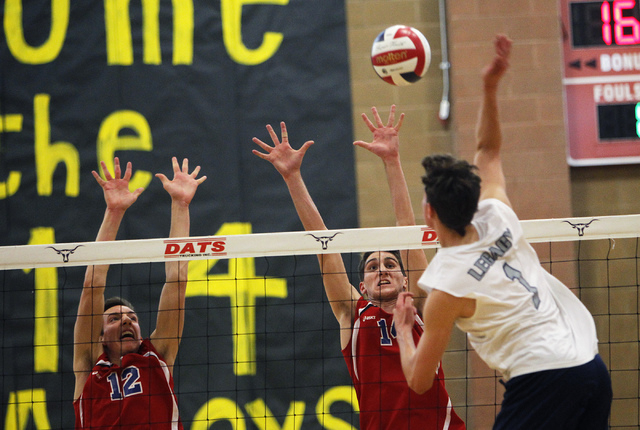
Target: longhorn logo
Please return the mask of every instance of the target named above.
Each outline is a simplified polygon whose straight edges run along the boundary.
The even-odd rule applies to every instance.
[[[332,236],[322,236],[318,237],[312,234],[306,234],[310,236],[311,236],[317,241],[321,243],[323,251],[328,249],[328,242],[332,241],[338,234],[342,234],[339,231]]]
[[[52,246],[48,246],[47,248],[50,248],[57,252],[57,254],[63,255],[62,256],[64,264],[65,263],[69,262],[69,256],[75,252],[79,247],[83,246],[84,245],[79,245],[72,249],[63,249],[59,250]]]
[[[585,229],[589,227],[591,223],[598,220],[599,219],[592,219],[592,220],[585,224],[586,223],[580,223],[574,224],[569,221],[565,220],[562,222],[565,222],[571,225],[572,227],[573,228],[578,230],[578,234],[581,238],[584,234]]]

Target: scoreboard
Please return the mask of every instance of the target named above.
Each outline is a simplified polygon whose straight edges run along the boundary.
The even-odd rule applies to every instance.
[[[563,43],[563,85],[565,100],[565,118],[568,138],[567,159],[570,166],[583,166],[640,163],[640,0],[620,0],[592,1],[560,0]]]

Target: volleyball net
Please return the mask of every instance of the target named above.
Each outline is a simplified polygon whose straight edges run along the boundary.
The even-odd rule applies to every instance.
[[[215,236],[59,244],[34,240],[32,245],[0,247],[0,300],[2,304],[1,355],[4,429],[73,428],[74,415],[73,330],[86,265],[111,264],[105,296],[123,296],[134,302],[144,337],[154,329],[160,291],[165,281],[164,262],[177,260],[190,261],[183,336],[173,374],[184,429],[357,429],[359,405],[340,348],[340,331],[325,295],[316,254],[341,253],[352,284],[357,285],[360,253],[367,251],[424,248],[429,257],[438,250],[435,232],[423,226],[242,234],[242,224],[224,226]],[[620,429],[637,428],[640,424],[639,260],[640,215],[522,221],[525,235],[535,248],[544,267],[570,287],[587,306],[596,320],[601,354],[611,373],[614,395],[610,427]],[[443,361],[447,389],[456,411],[470,429],[490,429],[504,393],[497,374],[486,367],[470,348],[463,333],[455,331]]]

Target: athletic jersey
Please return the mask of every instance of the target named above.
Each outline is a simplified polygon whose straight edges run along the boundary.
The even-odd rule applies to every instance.
[[[432,388],[421,396],[409,388],[402,370],[398,345],[393,324],[393,315],[386,312],[362,298],[357,301],[357,309],[350,342],[342,351],[359,400],[361,430],[378,430],[382,429],[395,430],[427,429],[431,430],[464,429],[465,425],[452,408],[452,404],[444,385],[444,376],[441,366],[434,370],[435,381]],[[417,315],[413,330],[413,336],[416,343],[423,331],[421,319]]]
[[[428,292],[436,289],[455,296],[476,299],[476,309],[473,317],[457,319],[456,325],[466,333],[471,344],[480,356],[491,368],[500,371],[506,381],[513,377],[538,371],[578,366],[593,360],[598,351],[595,324],[588,310],[570,290],[542,267],[534,250],[526,241],[518,218],[510,207],[495,198],[481,201],[472,222],[478,233],[480,240],[471,244],[443,248],[438,251],[419,281],[419,286]]]
[[[85,384],[82,394],[74,403],[76,418],[76,429],[163,430],[182,430],[177,404],[177,400],[173,390],[173,379],[166,364],[149,339],[144,339],[138,352],[124,355],[120,366],[110,363],[106,354],[102,354],[95,365],[90,376]]]

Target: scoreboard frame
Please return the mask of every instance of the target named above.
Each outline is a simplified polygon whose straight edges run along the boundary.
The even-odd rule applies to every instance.
[[[560,0],[563,46],[563,80],[565,121],[567,132],[567,161],[570,167],[640,163],[640,0],[608,0],[600,1]]]

